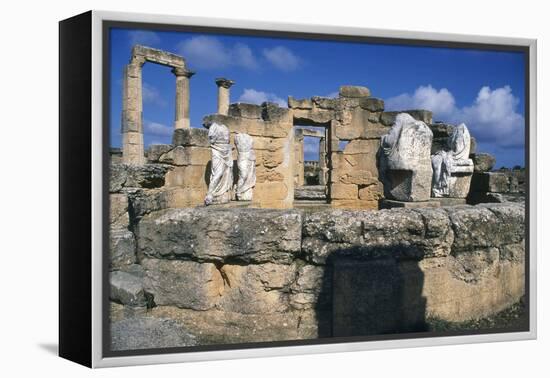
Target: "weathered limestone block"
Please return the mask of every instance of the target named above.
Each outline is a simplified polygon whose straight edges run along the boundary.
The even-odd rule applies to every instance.
[[[212,308],[217,304],[224,289],[224,281],[221,274],[213,263],[199,263],[192,261],[168,260],[145,258],[140,262],[145,271],[145,276],[143,282],[146,291],[151,293],[154,297],[155,304],[160,305],[169,305],[203,311]]]
[[[274,169],[270,170],[261,170],[263,171],[257,173],[257,182],[260,183],[272,182],[283,181],[284,179],[284,174]],[[256,165],[258,165],[258,162],[256,162]]]
[[[339,90],[339,95],[342,97],[358,98],[361,97],[369,97],[370,95],[370,91],[367,87],[357,86],[351,86],[345,85],[347,86],[341,86]]]
[[[359,199],[367,201],[374,201],[378,202],[383,196],[383,187],[382,183],[378,182],[366,185],[359,185],[359,189],[358,196],[359,194]]]
[[[471,258],[465,252],[456,257],[450,256],[444,259],[429,259],[421,261],[419,265],[424,277],[422,296],[427,299],[425,310],[427,314],[449,321],[464,321],[488,316],[504,309],[517,302],[525,293],[524,283],[525,279],[524,274],[525,270],[522,263],[514,263],[504,260],[495,260],[494,249],[489,248],[478,250],[470,250]],[[449,301],[448,293],[453,293],[454,300]],[[475,272],[479,277],[470,273]]]
[[[115,194],[109,194],[110,218],[110,227],[123,228],[128,228],[129,224],[128,205],[128,199],[127,194],[123,193],[119,193]]]
[[[171,208],[182,208],[203,205],[207,187],[189,186],[180,187],[179,186],[152,190],[140,190],[129,194],[129,198],[131,211],[131,215],[133,218],[133,223],[137,223],[144,215],[156,211]]]
[[[110,327],[111,342],[110,347],[112,351],[122,351],[144,349],[181,347],[197,345],[196,337],[190,333],[174,320],[168,319],[148,317],[133,318],[123,319],[111,322]]]
[[[110,177],[109,184],[111,193],[119,192],[124,188],[158,188],[163,186],[166,173],[171,169],[171,167],[163,164],[148,164],[141,166],[122,164],[111,164],[110,169]]]
[[[211,261],[222,262],[226,260],[250,263],[264,263],[268,262],[289,264],[300,251],[302,214],[299,210],[281,210],[243,209],[187,208],[185,209],[171,209],[153,213],[143,217],[137,226],[138,243],[141,254],[154,257],[183,258],[191,258],[198,261]]]
[[[363,170],[358,170],[354,171],[350,171],[338,176],[337,178],[341,183],[346,184],[352,184],[368,186],[378,184],[379,182],[377,177],[375,177],[371,171]],[[376,174],[376,172],[373,173]]]
[[[214,123],[210,126],[208,135],[211,147],[212,159],[210,179],[208,190],[205,200],[206,205],[229,202],[232,196],[231,192],[233,185],[233,166],[232,147],[229,143],[230,139],[228,128],[224,125]]]
[[[281,313],[289,310],[288,297],[288,288],[294,280],[296,275],[296,269],[295,265],[284,265],[269,263],[264,264],[242,266],[240,265],[224,265],[219,269],[224,278],[226,285],[217,307],[226,311],[243,313],[244,314],[260,314]]]
[[[311,100],[312,99],[296,99],[289,95],[288,100],[288,107],[294,109],[311,109],[313,108],[313,104]]]
[[[343,184],[335,183],[330,186],[330,195],[331,199],[358,199],[358,186],[353,184]]]
[[[289,114],[286,120],[268,121],[261,120],[261,114],[259,119],[234,116],[214,115],[210,115],[203,118],[203,125],[208,128],[211,124],[216,123],[222,124],[228,127],[231,131],[231,133],[245,133],[254,137],[258,136],[261,137],[284,138],[288,137],[292,129],[292,119]]]
[[[428,257],[445,256],[449,254],[453,240],[453,233],[447,213],[442,209],[395,209],[372,212],[330,210],[304,214],[302,249],[306,256],[307,260],[317,264],[323,264],[332,259],[344,257],[354,259],[367,260],[381,258],[409,258],[418,259]]]
[[[470,158],[470,135],[465,124],[461,124],[454,128],[451,136],[448,140],[447,149],[438,151],[435,155],[432,155],[433,178],[432,185],[432,196],[437,197],[466,198],[469,191],[472,174],[475,166]]]
[[[496,269],[498,269],[499,255],[499,249],[492,247],[488,248],[453,252],[452,257],[448,261],[448,265],[452,275],[458,279],[468,283],[477,283],[481,281],[489,275],[494,274]]]
[[[291,114],[288,108],[284,107],[280,107],[277,103],[265,102],[261,104],[262,110],[262,120],[270,122],[280,122],[278,121],[288,122],[290,118]]]
[[[175,129],[173,135],[172,144],[176,146],[182,146],[186,147],[188,146],[205,147],[209,147],[208,134],[208,130],[204,129],[194,128],[190,128],[186,129]]]
[[[150,163],[159,163],[160,161],[160,157],[164,154],[172,150],[176,146],[169,144],[153,144],[148,147],[148,148],[146,152],[147,161]]]
[[[331,271],[330,267],[310,265],[302,265],[296,269],[296,276],[290,286],[290,306],[294,309],[300,310],[311,309],[317,309],[318,311],[322,309],[329,309],[331,304],[331,280],[327,278],[331,276]]]
[[[256,158],[255,152],[253,149],[253,139],[247,134],[237,134],[234,138],[238,153],[238,158],[237,162],[238,168],[238,180],[235,192],[237,200],[250,201],[253,197],[253,190],[256,184],[256,166],[255,168]]]
[[[320,314],[316,309],[297,310],[280,313],[260,314],[245,314],[234,312],[215,310],[197,311],[166,306],[158,306],[150,311],[156,317],[168,317],[175,320],[180,324],[185,324],[189,331],[198,336],[201,345],[210,344],[217,344],[262,342],[284,340],[312,339],[320,337],[330,337],[330,314],[326,312]]]
[[[326,199],[326,187],[323,185],[309,185],[303,186],[295,187],[294,194],[294,199],[309,200],[322,200]]]
[[[206,191],[207,187],[206,177],[207,175],[206,166],[198,165],[190,165],[184,166],[176,167],[167,173],[165,179],[165,186],[168,187],[197,188]]]
[[[315,96],[311,98],[311,99],[316,108],[318,108],[326,110],[334,110],[339,108],[340,106],[340,99],[331,98],[316,96]]]
[[[229,106],[228,116],[232,117],[236,117],[254,119],[262,119],[262,107],[259,105],[243,103],[234,103]]]
[[[371,172],[374,176],[378,172],[378,168],[376,164],[376,155],[367,153],[359,154],[345,154],[341,152],[331,154],[332,169],[333,167],[332,176],[332,181],[337,183],[344,174],[355,174],[360,171],[366,171]]]
[[[376,158],[375,156],[380,146],[380,142],[377,140],[351,140],[346,146],[343,151],[343,153],[348,155],[361,154],[370,154],[375,160]]]
[[[471,154],[474,166],[474,172],[484,172],[491,171],[496,163],[496,159],[493,155],[486,153],[480,153],[476,154]]]
[[[145,60],[159,64],[179,68],[185,68],[185,59],[178,55],[165,51],[145,46],[139,45],[134,45],[132,49],[132,54],[133,60],[140,57]]]
[[[361,98],[359,102],[359,106],[362,108],[367,110],[371,112],[382,112],[384,109],[384,101],[381,99],[376,98],[372,97],[367,97],[369,98]]]
[[[472,180],[471,187],[472,191],[480,192],[505,193],[509,191],[509,178],[505,173],[501,172],[478,172],[473,175]]]
[[[136,243],[134,234],[130,231],[126,229],[111,228],[109,232],[110,244],[109,252],[110,254],[110,269],[112,270],[121,269],[135,263],[136,261]]]
[[[453,207],[446,208],[455,234],[453,245],[454,250],[497,247],[507,244],[512,244],[520,242],[524,239],[525,235],[524,207],[520,205],[512,203],[505,203],[503,204],[488,204],[475,206]]]
[[[426,201],[430,198],[432,175],[432,167],[430,156],[432,133],[424,122],[415,120],[410,114],[402,113],[397,115],[395,123],[388,134],[382,137],[381,141],[380,168],[380,174],[384,187],[386,197],[402,201]]]
[[[315,110],[308,109],[304,109],[292,108],[293,117],[297,124],[305,125],[314,124],[326,124],[331,122],[335,117],[335,112],[330,109],[313,109]]]
[[[264,207],[268,208],[271,201],[282,201],[288,198],[292,193],[289,192],[289,189],[286,183],[281,181],[282,182],[257,182],[255,190],[255,195],[253,199],[253,203],[261,205]]]
[[[167,152],[160,156],[159,160],[161,163],[173,165],[178,166],[197,165],[201,165],[203,166],[207,165],[211,158],[211,154],[209,148],[191,146],[185,147],[177,145],[174,149]],[[181,130],[187,130],[185,129],[178,129]]]
[[[148,300],[143,285],[143,277],[123,271],[115,271],[110,273],[110,299],[119,303],[130,306],[139,307],[147,306]]]

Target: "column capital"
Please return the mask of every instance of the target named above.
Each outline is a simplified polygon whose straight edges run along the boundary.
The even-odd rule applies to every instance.
[[[225,87],[223,88],[229,89],[235,82],[232,80],[231,80],[224,78],[216,78],[215,80],[216,84],[220,87]]]
[[[188,69],[178,67],[174,67],[172,70],[172,73],[177,77],[185,76],[183,77],[191,78],[195,73],[194,71],[186,70]]]
[[[130,64],[138,64],[141,66],[143,66],[146,61],[145,57],[144,57],[140,55],[135,55],[131,57]]]

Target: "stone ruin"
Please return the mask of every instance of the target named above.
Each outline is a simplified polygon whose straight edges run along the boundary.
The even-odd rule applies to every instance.
[[[217,77],[218,95],[217,113],[204,116],[202,129],[189,127],[189,72],[183,57],[142,46],[133,46],[131,59],[125,70],[122,123],[123,149],[111,151],[110,214],[111,327],[114,350],[129,347],[123,331],[133,324],[144,325],[138,331],[152,336],[131,345],[135,348],[298,339],[418,331],[430,315],[449,321],[463,321],[490,315],[518,301],[524,293],[525,175],[523,170],[493,171],[494,156],[476,152],[476,144],[465,126],[433,122],[430,110],[385,111],[383,100],[371,96],[368,87],[340,86],[339,98],[314,97],[303,99],[288,98],[288,108],[272,103],[254,104],[230,103],[231,80]],[[152,145],[144,152],[141,113],[141,67],[146,61],[171,66],[176,77],[176,111],[172,144]],[[315,164],[303,160],[304,136],[319,139],[319,161]],[[314,166],[318,179],[316,186],[306,185],[304,171]],[[154,336],[159,329],[172,338]],[[312,202],[316,211],[306,211]]]
[[[369,88],[357,86],[341,86],[338,98],[314,97],[307,99],[288,98],[288,108],[272,103],[254,104],[230,103],[230,88],[236,83],[226,78],[215,78],[218,91],[217,113],[205,116],[202,129],[190,127],[189,115],[190,79],[194,73],[188,69],[184,58],[168,52],[137,45],[132,48],[131,59],[124,72],[122,127],[122,152],[112,155],[113,159],[134,167],[128,169],[153,169],[166,171],[163,186],[148,194],[162,198],[163,207],[202,206],[209,192],[213,190],[211,179],[217,180],[211,149],[216,148],[208,140],[209,127],[213,124],[222,125],[229,130],[229,145],[234,146],[237,134],[247,134],[251,139],[255,161],[254,194],[246,206],[264,208],[289,208],[305,206],[309,202],[321,207],[360,209],[375,209],[391,207],[446,206],[486,200],[504,200],[500,197],[470,193],[470,181],[484,164],[475,166],[485,155],[475,155],[475,142],[464,125],[455,126],[432,122],[432,113],[427,110],[384,111],[384,100],[372,97]],[[172,144],[151,146],[144,152],[142,118],[141,66],[147,62],[170,66],[176,77],[175,119]],[[224,200],[212,202],[228,206],[237,200],[238,172],[238,151],[234,147],[226,158],[228,170],[233,160],[233,173],[224,187],[230,188]],[[319,162],[304,162],[304,137],[319,139]],[[490,193],[488,181],[485,189],[478,187],[484,180],[474,177],[476,193]],[[315,180],[303,174],[314,169]],[[309,181],[316,181],[316,186],[307,185]],[[485,171],[492,169],[485,163]]]

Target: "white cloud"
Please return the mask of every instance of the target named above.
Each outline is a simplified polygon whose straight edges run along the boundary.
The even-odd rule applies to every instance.
[[[299,67],[301,63],[301,59],[292,52],[292,51],[285,47],[281,46],[279,46],[269,49],[264,49],[262,52],[264,57],[274,66],[278,69],[284,71],[291,71],[295,70]]]
[[[152,46],[159,44],[161,40],[157,33],[150,31],[138,30],[134,30],[128,32],[129,41],[131,45],[139,44],[143,45]]]
[[[190,67],[205,69],[217,69],[232,66],[236,66],[251,69],[256,69],[258,65],[257,61],[252,51],[247,45],[240,43],[233,45],[229,45],[222,43],[219,39],[209,36],[197,36],[184,40],[177,45],[177,50],[189,63]]]
[[[484,86],[480,90],[476,99],[473,105],[465,107],[459,111],[457,118],[461,118],[473,130],[473,134],[483,141],[487,141],[496,140],[501,147],[518,147],[524,145],[524,133],[525,121],[523,116],[516,111],[520,100],[514,96],[510,87],[506,86],[492,90],[489,86]]]
[[[144,133],[150,136],[163,137],[167,137],[172,136],[173,132],[173,128],[160,123],[146,120],[143,122]]]
[[[455,100],[453,95],[445,88],[439,90],[435,89],[430,85],[418,87],[413,94],[404,93],[398,96],[389,99],[385,101],[386,109],[391,110],[425,109],[431,110],[435,114],[442,117],[451,115],[455,110]]]
[[[240,102],[256,104],[260,104],[264,102],[273,102],[277,104],[282,107],[287,107],[287,101],[281,98],[274,94],[255,90],[256,89],[246,88],[241,95],[238,100]]]
[[[142,88],[142,99],[144,103],[148,103],[156,105],[163,107],[166,107],[168,103],[162,96],[157,88],[147,83],[143,83]]]
[[[460,108],[456,106],[455,99],[451,92],[444,88],[438,90],[429,85],[417,88],[413,95],[406,93],[390,98],[385,102],[387,110],[428,109],[434,112],[434,120],[438,120],[457,124],[463,122],[467,125],[471,133],[478,141],[492,143],[501,147],[520,147],[524,145],[524,133],[525,121],[523,116],[516,111],[519,103],[518,98],[514,96],[510,87],[506,86],[492,90],[489,86],[485,86],[480,89],[476,98],[471,105]]]

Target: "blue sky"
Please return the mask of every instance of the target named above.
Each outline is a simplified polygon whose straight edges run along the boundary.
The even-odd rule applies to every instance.
[[[217,77],[226,77],[237,82],[231,89],[231,102],[243,102],[260,103],[267,100],[285,104],[288,94],[300,99],[315,96],[336,96],[340,84],[361,85],[369,87],[373,96],[384,99],[388,110],[424,108],[434,111],[434,120],[456,123],[464,122],[478,142],[478,152],[488,152],[497,156],[497,167],[503,166],[524,165],[524,58],[522,53],[359,43],[350,43],[296,39],[254,37],[199,33],[187,33],[146,30],[111,29],[111,146],[121,146],[120,125],[122,101],[122,76],[124,65],[129,62],[131,46],[137,43],[182,55],[186,60],[188,68],[197,72],[191,79],[190,117],[192,127],[201,127],[202,117],[216,112],[217,88],[213,80]],[[145,143],[170,143],[174,116],[175,79],[169,68],[149,63],[143,66],[143,112]],[[316,146],[308,142],[306,146],[306,160],[316,159]]]

